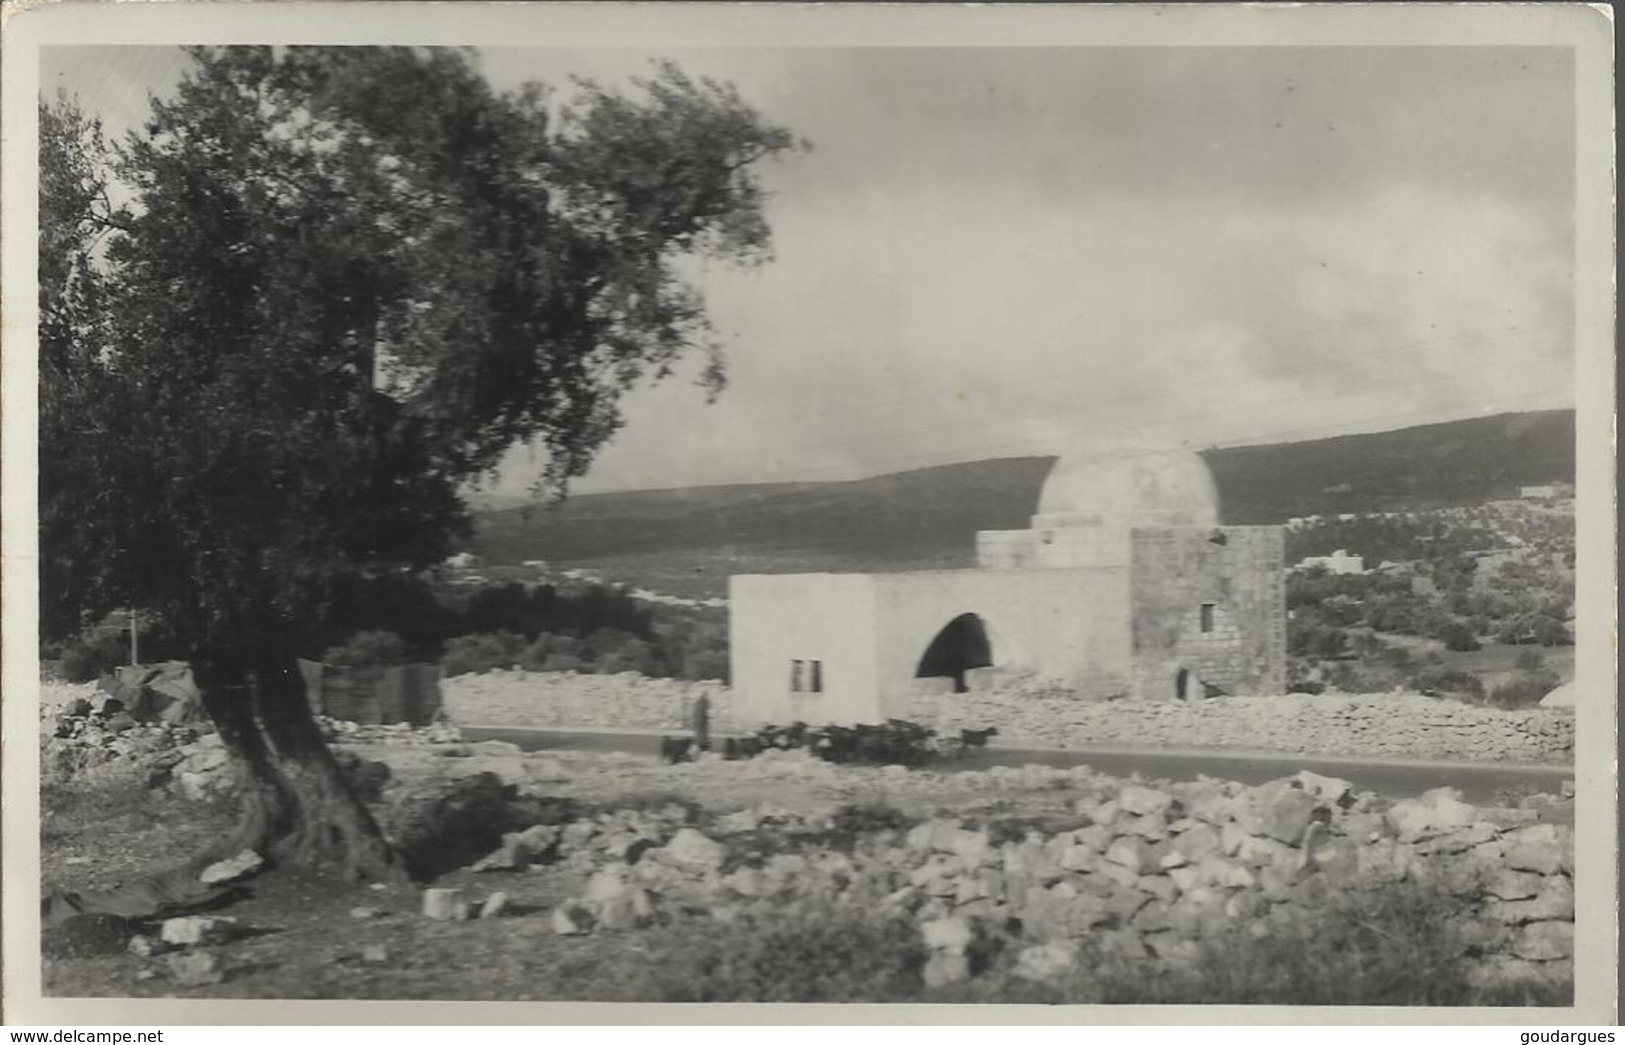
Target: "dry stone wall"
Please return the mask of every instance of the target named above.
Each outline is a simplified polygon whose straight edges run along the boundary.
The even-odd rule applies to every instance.
[[[904,716],[942,731],[998,725],[1004,745],[1049,748],[1090,745],[1167,748],[1229,748],[1354,756],[1566,764],[1573,759],[1574,719],[1571,709],[1536,708],[1507,711],[1408,693],[1360,695],[1328,694],[1196,699],[1186,702],[1082,701],[1054,688],[1017,686],[993,691],[918,697]]]
[[[719,683],[650,678],[632,672],[613,675],[497,670],[456,676],[442,680],[443,709],[454,724],[545,729],[596,729],[683,733],[690,731],[695,701],[703,694],[709,696],[711,729],[725,733],[732,725],[730,692]]]
[[[1096,776],[1083,766],[1069,771],[1028,767],[1076,794],[1072,828],[1013,832],[981,820],[942,816],[902,829],[871,830],[847,845],[816,840],[836,822],[774,809],[742,809],[697,825],[683,808],[621,811],[515,831],[472,869],[496,872],[563,863],[587,884],[553,912],[554,929],[565,936],[629,930],[688,911],[749,927],[799,903],[847,905],[914,919],[933,955],[923,974],[930,985],[966,980],[965,944],[975,937],[1014,932],[1022,949],[1018,967],[1037,980],[1075,968],[1084,945],[1130,960],[1177,966],[1203,962],[1203,944],[1237,933],[1264,940],[1362,890],[1410,882],[1448,909],[1446,948],[1470,959],[1474,975],[1486,980],[1573,977],[1573,831],[1528,808],[1476,809],[1448,788],[1394,804],[1335,779],[1308,773],[1251,788],[1220,781],[1149,785]],[[762,856],[759,839],[766,830],[813,841]]]
[[[1185,702],[1088,701],[1056,688],[1015,682],[993,690],[956,694],[917,693],[899,715],[948,733],[997,725],[1001,746],[1048,749],[1094,745],[1163,748],[1231,748],[1313,754],[1561,764],[1572,760],[1575,721],[1571,709],[1541,708],[1507,711],[1409,694],[1226,697]],[[693,703],[701,693],[709,694],[712,731],[722,733],[733,728],[732,693],[719,683],[695,683],[625,674],[612,676],[496,671],[459,676],[444,680],[444,705],[453,723],[550,729],[621,729],[680,734],[690,729]]]

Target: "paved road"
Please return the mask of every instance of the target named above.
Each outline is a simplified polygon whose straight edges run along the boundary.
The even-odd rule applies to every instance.
[[[949,771],[982,770],[991,766],[1037,764],[1064,768],[1085,763],[1112,777],[1139,773],[1150,778],[1189,780],[1201,775],[1255,784],[1290,775],[1303,769],[1351,781],[1358,790],[1370,790],[1395,798],[1413,796],[1442,785],[1459,788],[1467,802],[1486,803],[1500,790],[1557,792],[1562,781],[1573,778],[1573,767],[1385,760],[1205,751],[1156,751],[1098,748],[1057,751],[1036,751],[991,747],[986,751],[937,768]],[[565,732],[499,728],[461,727],[466,740],[497,739],[513,743],[525,750],[564,750],[622,752],[658,757],[659,736],[634,733]]]

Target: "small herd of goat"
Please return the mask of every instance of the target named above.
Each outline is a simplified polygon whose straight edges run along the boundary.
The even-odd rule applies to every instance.
[[[754,757],[768,750],[806,750],[821,759],[838,764],[898,764],[917,767],[937,760],[957,758],[984,747],[998,729],[961,730],[957,736],[938,736],[933,729],[894,718],[881,725],[870,725],[810,727],[801,721],[785,727],[769,725],[747,736],[724,738],[722,756],[729,761]],[[688,737],[664,737],[660,749],[662,760],[671,764],[695,760],[700,754],[713,750],[709,741]]]

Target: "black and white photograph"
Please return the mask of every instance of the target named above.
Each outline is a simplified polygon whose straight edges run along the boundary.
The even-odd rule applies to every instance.
[[[526,1023],[573,1002],[658,1007],[675,1023],[702,1003],[744,1005],[768,1024],[815,1004],[951,1023],[982,1006],[1026,1006],[1052,1020],[1216,1022],[1317,1021],[1617,1022],[1611,24],[1592,6],[760,5],[152,5],[12,11],[5,110],[5,983],[12,1012],[110,1014],[135,1001],[206,1005],[220,1023],[286,1022],[304,1001],[535,1003]]]

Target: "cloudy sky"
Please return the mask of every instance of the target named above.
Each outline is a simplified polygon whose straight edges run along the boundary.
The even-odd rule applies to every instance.
[[[1573,403],[1574,82],[1570,51],[1556,48],[783,48],[661,52],[691,71],[730,80],[766,117],[813,141],[814,151],[764,168],[778,258],[760,271],[705,270],[698,277],[729,350],[730,388],[713,406],[682,376],[627,401],[628,425],[578,491],[793,479],[842,479],[962,460],[1049,453],[1095,435],[1130,429],[1194,447],[1294,439]],[[43,86],[68,88],[116,129],[138,120],[147,91],[168,91],[183,62],[166,48],[47,50]],[[484,70],[499,87],[582,74],[613,83],[648,69],[650,51],[481,49]],[[497,489],[522,490],[535,468],[518,452]]]

